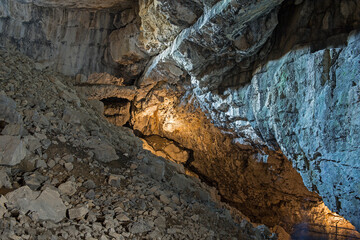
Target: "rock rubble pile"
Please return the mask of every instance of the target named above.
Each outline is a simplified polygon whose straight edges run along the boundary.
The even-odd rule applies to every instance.
[[[202,184],[198,179],[184,175],[184,170],[182,166],[164,160],[142,149],[142,142],[127,128],[113,126],[104,119],[96,106],[102,105],[98,100],[86,101],[71,87],[74,79],[64,77],[49,70],[37,70],[34,63],[29,59],[17,53],[0,50],[0,120],[0,239],[52,239],[99,239],[103,240],[110,239],[277,239],[264,225],[255,227],[245,219],[233,214],[216,202],[216,193]]]

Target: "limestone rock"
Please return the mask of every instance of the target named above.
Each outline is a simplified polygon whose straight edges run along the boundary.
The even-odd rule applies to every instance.
[[[121,183],[121,176],[117,175],[112,175],[114,174],[110,175],[108,181],[109,185],[110,185],[114,187],[120,187]]]
[[[25,174],[24,179],[25,182],[27,186],[28,186],[33,190],[38,190],[45,181],[48,180],[48,177],[44,176],[37,172],[35,172],[31,174]]]
[[[7,204],[7,200],[2,194],[0,197],[0,220],[7,211],[6,207],[5,206],[6,202]]]
[[[146,54],[142,52],[138,45],[136,33],[138,33],[137,27],[134,23],[126,25],[126,27],[112,32],[109,37],[110,39],[110,51],[113,61],[118,63],[122,65],[127,65],[136,63],[145,58]]]
[[[81,121],[81,117],[77,111],[72,109],[68,107],[64,109],[63,116],[63,120],[68,123],[75,124],[79,124]]]
[[[88,145],[92,150],[94,153],[96,160],[100,161],[101,162],[110,162],[119,159],[118,155],[117,155],[115,150],[114,147],[104,142],[100,141],[96,139],[93,139]]]
[[[134,86],[124,86],[108,85],[104,85],[100,86],[94,85],[95,86],[78,87],[78,90],[84,93],[85,96],[89,99],[95,99],[99,100],[109,98],[117,98],[130,100],[130,101],[134,99],[136,95],[136,87]]]
[[[107,73],[94,73],[90,75],[86,81],[86,84],[97,85],[114,85],[123,86],[124,79],[122,78],[118,78]]]
[[[0,167],[0,188],[4,187],[5,188],[10,188],[8,189],[12,188],[12,184],[9,176],[8,173],[5,168]]]
[[[26,149],[23,140],[19,139],[21,138],[17,136],[5,136],[1,135],[0,138],[0,164],[13,166],[20,163],[25,157],[26,155]]]
[[[26,132],[22,124],[7,124],[4,128],[2,132],[1,133],[2,135],[19,136],[24,136]]]
[[[105,54],[106,50],[109,46],[107,39],[114,28],[113,25],[114,19],[119,17],[120,9],[131,9],[134,5],[133,1],[126,0],[122,1],[114,0],[103,1],[93,0],[89,1],[85,0],[79,1],[36,0],[24,1],[14,0],[16,1],[4,1],[1,5],[2,10],[0,14],[5,16],[0,21],[2,35],[4,36],[0,41],[2,46],[10,46],[20,42],[25,43],[18,49],[29,56],[36,57],[37,63],[33,65],[39,69],[53,68],[62,73],[69,75],[74,75],[80,73],[86,74],[94,72],[107,72],[114,73],[117,66],[110,66],[104,63]],[[105,7],[115,7],[113,10],[100,10]],[[7,16],[15,20],[10,21],[6,20]],[[36,29],[36,30],[26,31],[26,29]],[[41,26],[37,25],[38,22],[42,22]]]
[[[85,215],[90,211],[85,207],[75,207],[77,208],[73,208],[68,210],[69,218],[72,219],[80,219],[84,217],[85,217]]]
[[[96,186],[94,182],[95,181],[89,180],[87,180],[87,181],[83,183],[83,186],[88,189],[94,189]]]
[[[16,102],[2,93],[0,91],[0,121],[4,121],[7,123],[9,123],[18,124],[22,122],[21,116],[16,110]]]
[[[117,126],[122,126],[126,124],[130,119],[130,111],[131,103],[128,101],[119,101],[113,100],[115,101],[105,101],[105,107],[104,114],[108,121]]]
[[[51,220],[55,222],[59,222],[65,217],[66,211],[66,207],[63,203],[58,192],[53,190],[49,188],[45,188],[45,190],[41,192],[32,191],[28,186],[25,186],[7,194],[6,197],[9,203],[13,206],[17,208],[25,214],[25,213],[29,211],[36,212],[41,220]]]
[[[143,221],[138,221],[140,222],[136,222],[132,224],[131,225],[129,229],[130,232],[134,234],[142,233],[150,231],[152,229],[147,223]]]
[[[58,189],[61,195],[66,195],[71,196],[75,194],[77,190],[77,186],[75,182],[69,181],[66,182],[59,185]]]

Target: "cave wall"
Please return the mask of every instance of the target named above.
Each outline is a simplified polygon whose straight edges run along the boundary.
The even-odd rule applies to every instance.
[[[113,6],[114,1],[100,4],[95,9],[96,3],[86,2],[64,1],[60,2],[48,1],[31,1],[5,0],[0,3],[0,46],[7,47],[12,47],[33,58],[38,62],[36,66],[40,69],[48,67],[67,75],[74,75],[79,73],[88,74],[94,72],[106,72],[117,75],[119,74],[119,66],[109,53],[111,41],[109,37],[113,31],[128,24],[123,12],[133,11],[133,18],[135,18],[135,13],[128,1],[125,5],[102,9],[106,6]],[[131,38],[127,35],[123,34],[122,38]]]
[[[358,226],[360,217],[359,212],[360,201],[359,197],[360,168],[358,159],[360,138],[359,129],[359,82],[358,78],[360,69],[359,40],[360,34],[355,33],[349,37],[348,46],[343,48],[330,48],[311,53],[309,48],[291,52],[279,60],[270,62],[257,71],[249,85],[239,89],[230,89],[224,93],[226,98],[219,98],[211,103],[206,100],[204,105],[213,113],[213,119],[229,121],[229,117],[247,119],[264,141],[271,143],[275,141],[292,162],[294,167],[301,173],[304,182],[308,189],[318,192],[322,197],[329,208],[349,218]],[[240,129],[235,120],[229,124],[234,129]],[[227,111],[220,111],[221,104],[229,105]],[[199,97],[209,97],[204,94]]]
[[[179,78],[169,66],[176,66],[190,75],[191,81],[190,94],[194,95],[203,110],[216,126],[234,130],[235,134],[234,140],[243,145],[260,147],[266,146],[273,150],[281,149],[302,176],[305,184],[310,191],[318,192],[330,209],[346,217],[359,227],[359,151],[358,114],[359,104],[358,81],[359,72],[358,37],[360,5],[354,1],[324,1],[267,1],[249,2],[243,6],[241,14],[234,14],[237,8],[225,1],[215,5],[208,15],[201,18],[194,25],[180,33],[172,45],[153,60],[138,83],[141,88],[156,86],[165,81],[173,83]],[[231,31],[233,25],[242,30],[235,33]],[[248,12],[254,17],[249,21]],[[224,24],[218,19],[227,19]]]
[[[133,108],[131,122],[133,129],[146,136],[156,135],[166,139],[171,139],[179,144],[181,148],[191,150],[192,154],[183,164],[190,172],[217,189],[223,200],[239,210],[255,222],[260,222],[270,226],[280,225],[289,232],[295,224],[308,221],[320,224],[326,222],[325,217],[321,218],[316,214],[317,208],[322,202],[319,196],[307,190],[303,183],[299,173],[293,168],[290,161],[279,151],[273,151],[265,147],[256,149],[252,146],[239,144],[234,141],[234,133],[215,127],[197,105],[197,100],[190,96],[184,97],[185,90],[183,87],[190,83],[184,82],[180,84],[172,85],[164,83],[151,90],[146,99],[135,101]],[[319,219],[314,219],[315,215]]]

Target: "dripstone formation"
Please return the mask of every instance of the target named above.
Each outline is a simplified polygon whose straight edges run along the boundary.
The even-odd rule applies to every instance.
[[[181,189],[185,180],[190,176],[215,189],[222,203],[253,222],[267,225],[283,239],[289,236],[297,224],[322,225],[327,227],[313,230],[329,233],[334,225],[360,229],[360,131],[360,81],[360,3],[354,0],[250,0],[185,0],[94,1],[6,0],[0,3],[0,46],[9,51],[18,51],[34,60],[34,71],[66,75],[71,89],[59,94],[62,99],[81,108],[80,102],[87,100],[94,110],[112,124],[108,139],[94,137],[83,139],[76,136],[63,138],[92,151],[94,160],[107,163],[118,161],[120,152],[135,157],[146,148],[149,159],[138,163],[137,168],[154,178]],[[13,95],[7,94],[0,98],[6,118],[0,119],[0,128],[4,132],[0,142],[0,157],[2,164],[15,167],[27,160],[29,148],[37,155],[42,156],[23,124],[29,117],[43,124],[52,123],[35,114],[27,116],[16,111],[18,98],[15,90],[8,86]],[[32,195],[35,202],[45,193],[56,196],[44,186],[46,179],[35,182],[36,189],[31,188],[32,180],[19,188]],[[65,103],[61,111],[63,122],[83,125],[83,118]],[[167,175],[165,163],[183,170],[175,179]],[[66,216],[73,219],[88,213],[79,206]],[[90,124],[88,134],[97,136],[105,131]],[[51,83],[60,86],[66,77],[58,81],[48,78]],[[12,66],[4,65],[3,76],[9,73]],[[116,146],[118,134],[126,146]],[[75,171],[77,166],[68,164],[65,171]],[[39,146],[46,143],[51,150],[50,142],[40,138]],[[32,103],[31,108],[41,107],[41,101]],[[147,151],[171,162],[162,162]],[[356,231],[346,231],[345,236],[356,235]],[[21,81],[14,71],[12,81]],[[4,186],[13,180],[4,177]],[[120,131],[124,131],[131,137],[125,138]],[[91,113],[87,122],[94,122]]]

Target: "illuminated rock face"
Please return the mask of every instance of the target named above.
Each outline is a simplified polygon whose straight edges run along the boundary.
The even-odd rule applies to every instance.
[[[101,100],[104,104],[104,112],[109,121],[117,125],[127,124],[146,139],[153,135],[167,139],[163,149],[150,144],[152,151],[181,163],[210,184],[216,186],[223,198],[252,219],[272,226],[278,224],[289,230],[293,224],[303,221],[322,222],[314,217],[322,214],[316,208],[322,204],[317,192],[330,209],[343,215],[360,228],[360,193],[359,104],[360,34],[352,31],[360,28],[360,4],[352,0],[289,1],[285,0],[195,0],[177,1],[173,0],[107,1],[53,1],[49,0],[19,1],[4,0],[0,5],[0,46],[14,45],[23,52],[39,61],[38,68],[49,66],[67,75],[86,74],[77,83],[79,89],[91,99]],[[93,72],[107,72],[99,78],[94,78]]]

